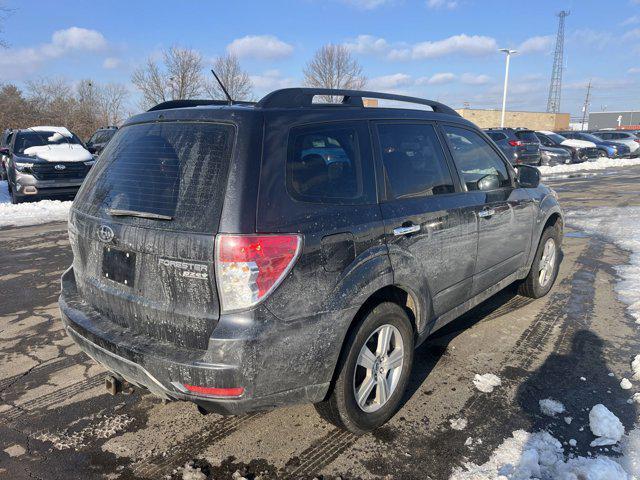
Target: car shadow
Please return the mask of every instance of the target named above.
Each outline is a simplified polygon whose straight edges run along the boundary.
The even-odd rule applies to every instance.
[[[451,341],[466,330],[479,322],[498,317],[518,309],[534,300],[517,294],[517,284],[513,284],[486,300],[463,315],[442,327],[428,337],[415,351],[412,372],[401,405],[403,406],[417,391],[434,368],[448,353],[448,346]]]

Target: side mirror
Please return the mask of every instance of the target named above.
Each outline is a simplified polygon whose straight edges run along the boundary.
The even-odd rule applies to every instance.
[[[6,155],[6,156],[10,155],[10,151],[9,148],[5,147],[1,148],[0,149],[0,155]]]
[[[541,179],[541,175],[539,170],[535,167],[528,165],[516,165],[517,175],[517,181],[520,187],[525,188],[536,188],[539,186]]]

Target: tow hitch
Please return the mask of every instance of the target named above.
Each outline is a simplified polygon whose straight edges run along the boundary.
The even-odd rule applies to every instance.
[[[105,380],[105,386],[108,393],[112,395],[115,395],[119,393],[130,394],[134,392],[133,386],[126,381],[116,377],[112,375],[108,375]]]

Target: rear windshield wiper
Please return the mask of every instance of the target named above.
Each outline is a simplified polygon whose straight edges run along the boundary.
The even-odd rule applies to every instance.
[[[110,209],[106,212],[112,216],[131,216],[136,217],[153,219],[160,220],[173,220],[172,216],[165,215],[148,212],[144,212],[132,210],[120,209]]]

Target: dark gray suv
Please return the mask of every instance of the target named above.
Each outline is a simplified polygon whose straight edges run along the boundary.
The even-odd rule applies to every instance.
[[[323,417],[358,434],[384,424],[399,409],[412,367],[414,349],[432,333],[515,281],[523,294],[537,299],[550,291],[559,269],[563,216],[554,191],[541,184],[538,169],[523,165],[513,168],[486,134],[445,105],[428,100],[372,92],[296,88],[274,91],[255,104],[229,104],[217,101],[180,101],[161,104],[128,120],[110,141],[73,203],[68,226],[74,264],[63,275],[59,306],[66,331],[83,350],[113,373],[112,385],[123,379],[168,399],[196,402],[201,410],[233,414],[298,402],[314,402]],[[424,105],[433,109],[364,108],[363,97]],[[330,95],[343,98],[340,104],[316,103],[315,99]]]
[[[514,165],[521,164],[535,165],[537,166],[541,165],[541,160],[540,143],[534,132],[530,130],[522,128],[515,129],[513,128],[492,128],[485,131],[490,138],[496,143],[505,154],[508,160]]]

